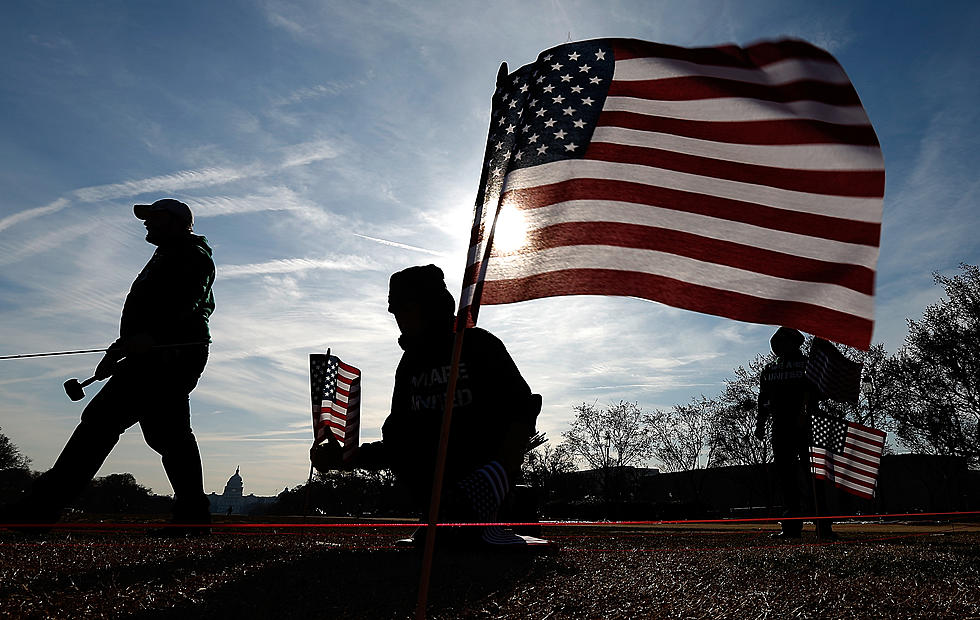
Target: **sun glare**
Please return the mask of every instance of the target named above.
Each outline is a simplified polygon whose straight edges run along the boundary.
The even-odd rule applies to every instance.
[[[503,203],[497,218],[493,244],[497,252],[506,253],[518,251],[527,243],[528,224],[524,215],[513,203]]]

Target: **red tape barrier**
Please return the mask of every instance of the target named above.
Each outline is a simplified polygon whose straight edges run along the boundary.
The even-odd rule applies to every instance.
[[[492,522],[464,523],[451,522],[439,523],[438,527],[483,527],[493,525],[507,527],[535,526],[548,527],[598,527],[715,524],[772,523],[790,520],[813,521],[825,520],[840,521],[856,521],[907,519],[950,520],[954,518],[980,517],[980,511],[951,511],[945,512],[911,513],[894,513],[859,515],[844,515],[789,517],[764,517],[752,518],[657,520],[589,521]],[[51,524],[0,524],[0,527],[28,529],[32,528],[83,529],[110,529],[184,528],[205,527],[230,530],[241,529],[313,529],[350,528],[361,529],[384,528],[413,528],[425,525],[417,522],[373,523],[232,523],[194,524],[159,523],[122,523],[104,522],[98,523],[66,522]]]

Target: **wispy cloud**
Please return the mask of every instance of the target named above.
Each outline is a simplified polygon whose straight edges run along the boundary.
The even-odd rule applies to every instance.
[[[264,169],[259,166],[249,166],[241,168],[212,167],[195,170],[188,170],[157,176],[111,184],[81,188],[73,191],[74,197],[83,202],[96,202],[140,195],[155,192],[173,192],[195,188],[219,185],[263,173]]]
[[[280,259],[258,263],[238,265],[221,265],[217,266],[218,278],[231,278],[256,275],[278,274],[293,273],[319,269],[342,271],[362,271],[379,270],[383,268],[376,261],[362,256],[348,255],[318,259],[308,258],[298,258]]]
[[[253,177],[264,176],[287,169],[337,157],[340,151],[328,140],[317,140],[290,145],[275,152],[275,160],[271,163],[257,163],[236,167],[205,167],[115,183],[79,188],[69,192],[70,199],[63,197],[45,206],[28,209],[0,219],[0,231],[21,223],[71,207],[74,202],[93,203],[138,196],[150,193],[174,193],[192,189],[218,186]],[[208,203],[205,198],[204,204],[217,212],[223,207],[231,211],[230,203],[224,206],[219,200]]]
[[[60,198],[45,206],[28,209],[0,219],[0,232],[21,222],[59,211],[70,205],[70,201],[64,198]]]

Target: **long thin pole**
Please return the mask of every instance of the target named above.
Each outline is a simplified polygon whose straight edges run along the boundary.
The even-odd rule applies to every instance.
[[[422,567],[420,573],[419,590],[416,611],[416,619],[425,620],[428,594],[430,585],[438,518],[450,430],[458,371],[465,328],[461,326],[457,328],[447,389],[446,403],[442,423],[433,478],[432,491],[429,508]]]
[[[0,356],[0,360],[21,359],[53,356],[57,356],[106,352],[105,348],[91,349],[75,350],[51,352],[4,355]],[[210,344],[210,341],[199,341],[195,342],[155,345],[151,346],[152,349],[191,346],[205,344]]]
[[[303,520],[305,522],[308,515],[312,481],[313,479],[314,467],[311,459],[310,470],[306,490],[304,503]],[[316,405],[317,394],[311,394],[311,403],[313,410],[313,415],[314,419],[313,423],[314,441],[313,446],[316,447],[316,416],[320,408]],[[326,354],[328,365],[331,350],[328,346]],[[322,400],[322,394],[320,396]]]

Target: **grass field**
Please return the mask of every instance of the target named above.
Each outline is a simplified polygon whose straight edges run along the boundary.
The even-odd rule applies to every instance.
[[[800,542],[789,543],[768,538],[779,526],[751,524],[721,525],[589,526],[545,525],[543,535],[556,543],[548,553],[446,551],[437,553],[428,618],[453,618],[818,618],[917,617],[980,618],[980,527],[976,524],[837,524],[840,541],[820,544],[810,527]],[[155,538],[138,527],[57,530],[35,538],[0,530],[0,617],[77,618],[408,618],[414,614],[421,553],[393,547],[393,541],[411,529],[367,525],[355,528],[219,528],[209,537],[176,540]]]

